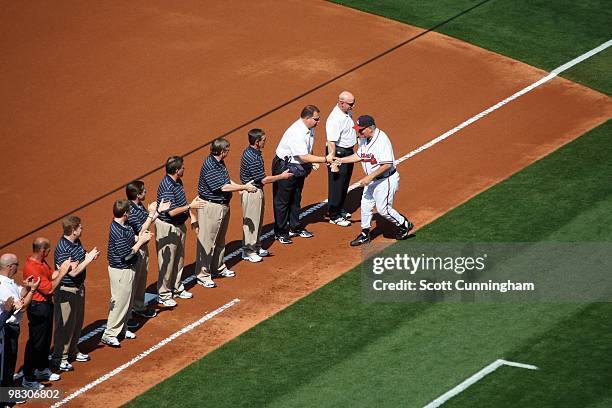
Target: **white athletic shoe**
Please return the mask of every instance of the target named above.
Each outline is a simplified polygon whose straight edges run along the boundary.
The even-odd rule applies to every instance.
[[[61,376],[59,374],[53,373],[49,368],[45,368],[47,369],[41,370],[36,369],[34,372],[34,376],[36,380],[43,381],[55,381],[60,380]]]
[[[262,261],[262,257],[259,255],[255,253],[249,254],[247,254],[243,252],[242,257],[243,260],[246,260],[253,263],[261,262]]]
[[[270,255],[268,251],[264,249],[260,248],[257,253],[260,257],[266,257]]]
[[[131,330],[126,330],[124,334],[124,338],[127,339],[134,339],[136,338],[136,334],[130,331]]]
[[[331,219],[330,218],[329,223],[344,227],[348,227],[351,226],[351,222],[348,220],[342,217],[340,217],[334,220]]]
[[[177,304],[175,300],[171,299],[166,299],[168,300],[159,301],[159,305],[163,306],[164,307],[171,308],[177,306]]]
[[[193,293],[190,292],[186,290],[184,290],[181,292],[173,295],[173,297],[177,297],[181,299],[189,299],[193,298]]]
[[[211,280],[203,280],[197,279],[197,284],[198,284],[206,288],[215,288],[216,286],[216,284]]]

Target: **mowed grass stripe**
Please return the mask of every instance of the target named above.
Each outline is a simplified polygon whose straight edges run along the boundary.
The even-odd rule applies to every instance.
[[[492,361],[501,357],[545,367],[555,366],[548,356],[556,354],[555,338],[563,337],[563,330],[571,331],[572,337],[559,351],[586,348],[600,350],[604,353],[612,351],[605,331],[593,332],[594,325],[579,318],[586,312],[594,313],[593,322],[606,321],[612,309],[608,304],[594,306],[578,304],[368,304],[361,303],[359,269],[346,274],[229,343],[133,401],[132,406],[168,406],[175,403],[172,396],[181,395],[181,406],[195,406],[206,400],[217,406],[337,406],[349,404],[359,406],[417,406],[427,403]],[[612,155],[612,122],[608,122],[463,205],[419,231],[418,239],[432,241],[507,241],[572,240],[572,235],[595,241],[611,241],[612,233],[591,223],[575,223],[583,215],[590,217],[612,213],[612,161],[601,159]],[[523,390],[535,406],[546,406],[549,395],[537,390],[564,383],[571,373],[579,373],[581,361],[569,358],[558,376],[549,374]],[[608,391],[601,387],[609,362],[601,358],[588,362],[591,369],[603,379],[593,386],[604,397]],[[454,402],[460,406],[485,406],[490,390],[484,390],[482,399]],[[551,341],[540,348],[545,352],[536,355],[522,352],[543,341]],[[572,387],[576,400],[581,398],[581,387]],[[411,243],[407,241],[395,245],[396,253]],[[522,375],[503,369],[501,375]],[[494,406],[514,406],[511,400]],[[537,374],[520,370],[523,375],[532,376]],[[590,396],[594,389],[583,388]]]
[[[572,0],[492,0],[437,29],[437,31],[549,71],[571,59],[586,52],[611,38],[609,27],[612,20],[612,9],[606,0],[586,0],[577,2]],[[334,2],[413,25],[429,28],[479,3],[479,1],[455,0],[441,0],[429,2],[412,2],[401,0],[331,0]],[[562,76],[608,94],[612,94],[612,77],[609,73],[609,68],[612,64],[612,50],[608,49],[591,60],[562,74]]]

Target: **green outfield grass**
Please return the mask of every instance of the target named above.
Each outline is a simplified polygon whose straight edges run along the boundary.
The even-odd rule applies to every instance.
[[[487,1],[449,0],[425,1],[383,0],[331,0],[334,2],[406,23],[429,29],[475,6],[472,10],[439,27],[435,31],[446,34],[549,71],[611,39],[612,31],[609,27],[612,20],[612,9],[606,0],[586,0],[582,1],[566,0],[491,0]],[[565,72],[562,76],[608,94],[612,93],[612,77],[609,73],[609,68],[612,64],[612,49],[608,49],[597,56]]]
[[[417,407],[425,405],[499,357],[539,366],[539,371],[503,367],[446,404],[450,407],[608,407],[612,402],[612,324],[612,304],[538,304],[362,303],[359,267],[347,273],[181,371],[128,404],[135,407],[196,406],[235,407],[272,406],[283,407],[312,406]],[[419,230],[416,240],[431,242],[461,242],[612,241],[612,121],[609,121]],[[607,40],[603,2],[537,2],[492,0],[438,30],[549,70]],[[478,2],[458,1],[419,2],[417,6],[405,6],[403,1],[352,1],[348,4],[424,27],[432,26]],[[610,93],[610,78],[604,74],[609,52],[600,59],[586,62],[568,72],[568,76]],[[415,240],[395,244],[391,251],[403,253]]]

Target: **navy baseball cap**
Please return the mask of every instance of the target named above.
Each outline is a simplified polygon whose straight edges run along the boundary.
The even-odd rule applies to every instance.
[[[368,115],[363,115],[358,117],[356,124],[352,127],[356,130],[361,130],[368,127],[375,126],[375,123],[374,118]]]

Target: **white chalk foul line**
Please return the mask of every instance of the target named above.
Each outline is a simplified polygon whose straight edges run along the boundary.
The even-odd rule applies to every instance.
[[[472,385],[493,372],[503,365],[515,367],[533,370],[537,370],[539,368],[533,365],[514,362],[501,359],[499,359],[485,367],[458,385],[426,405],[424,408],[437,408]]]
[[[215,310],[205,315],[201,318],[178,331],[154,345],[129,361],[86,385],[51,406],[53,408],[60,407],[68,402],[100,384],[108,380],[149,355],[177,338],[201,325],[227,309],[240,302],[240,299],[236,298]]]
[[[481,112],[441,135],[435,138],[429,142],[396,160],[396,165],[444,140],[466,127],[487,115],[491,113],[512,101],[522,96],[559,75],[561,73],[604,50],[612,45],[612,39],[568,62],[556,68],[546,76],[485,110]]]

